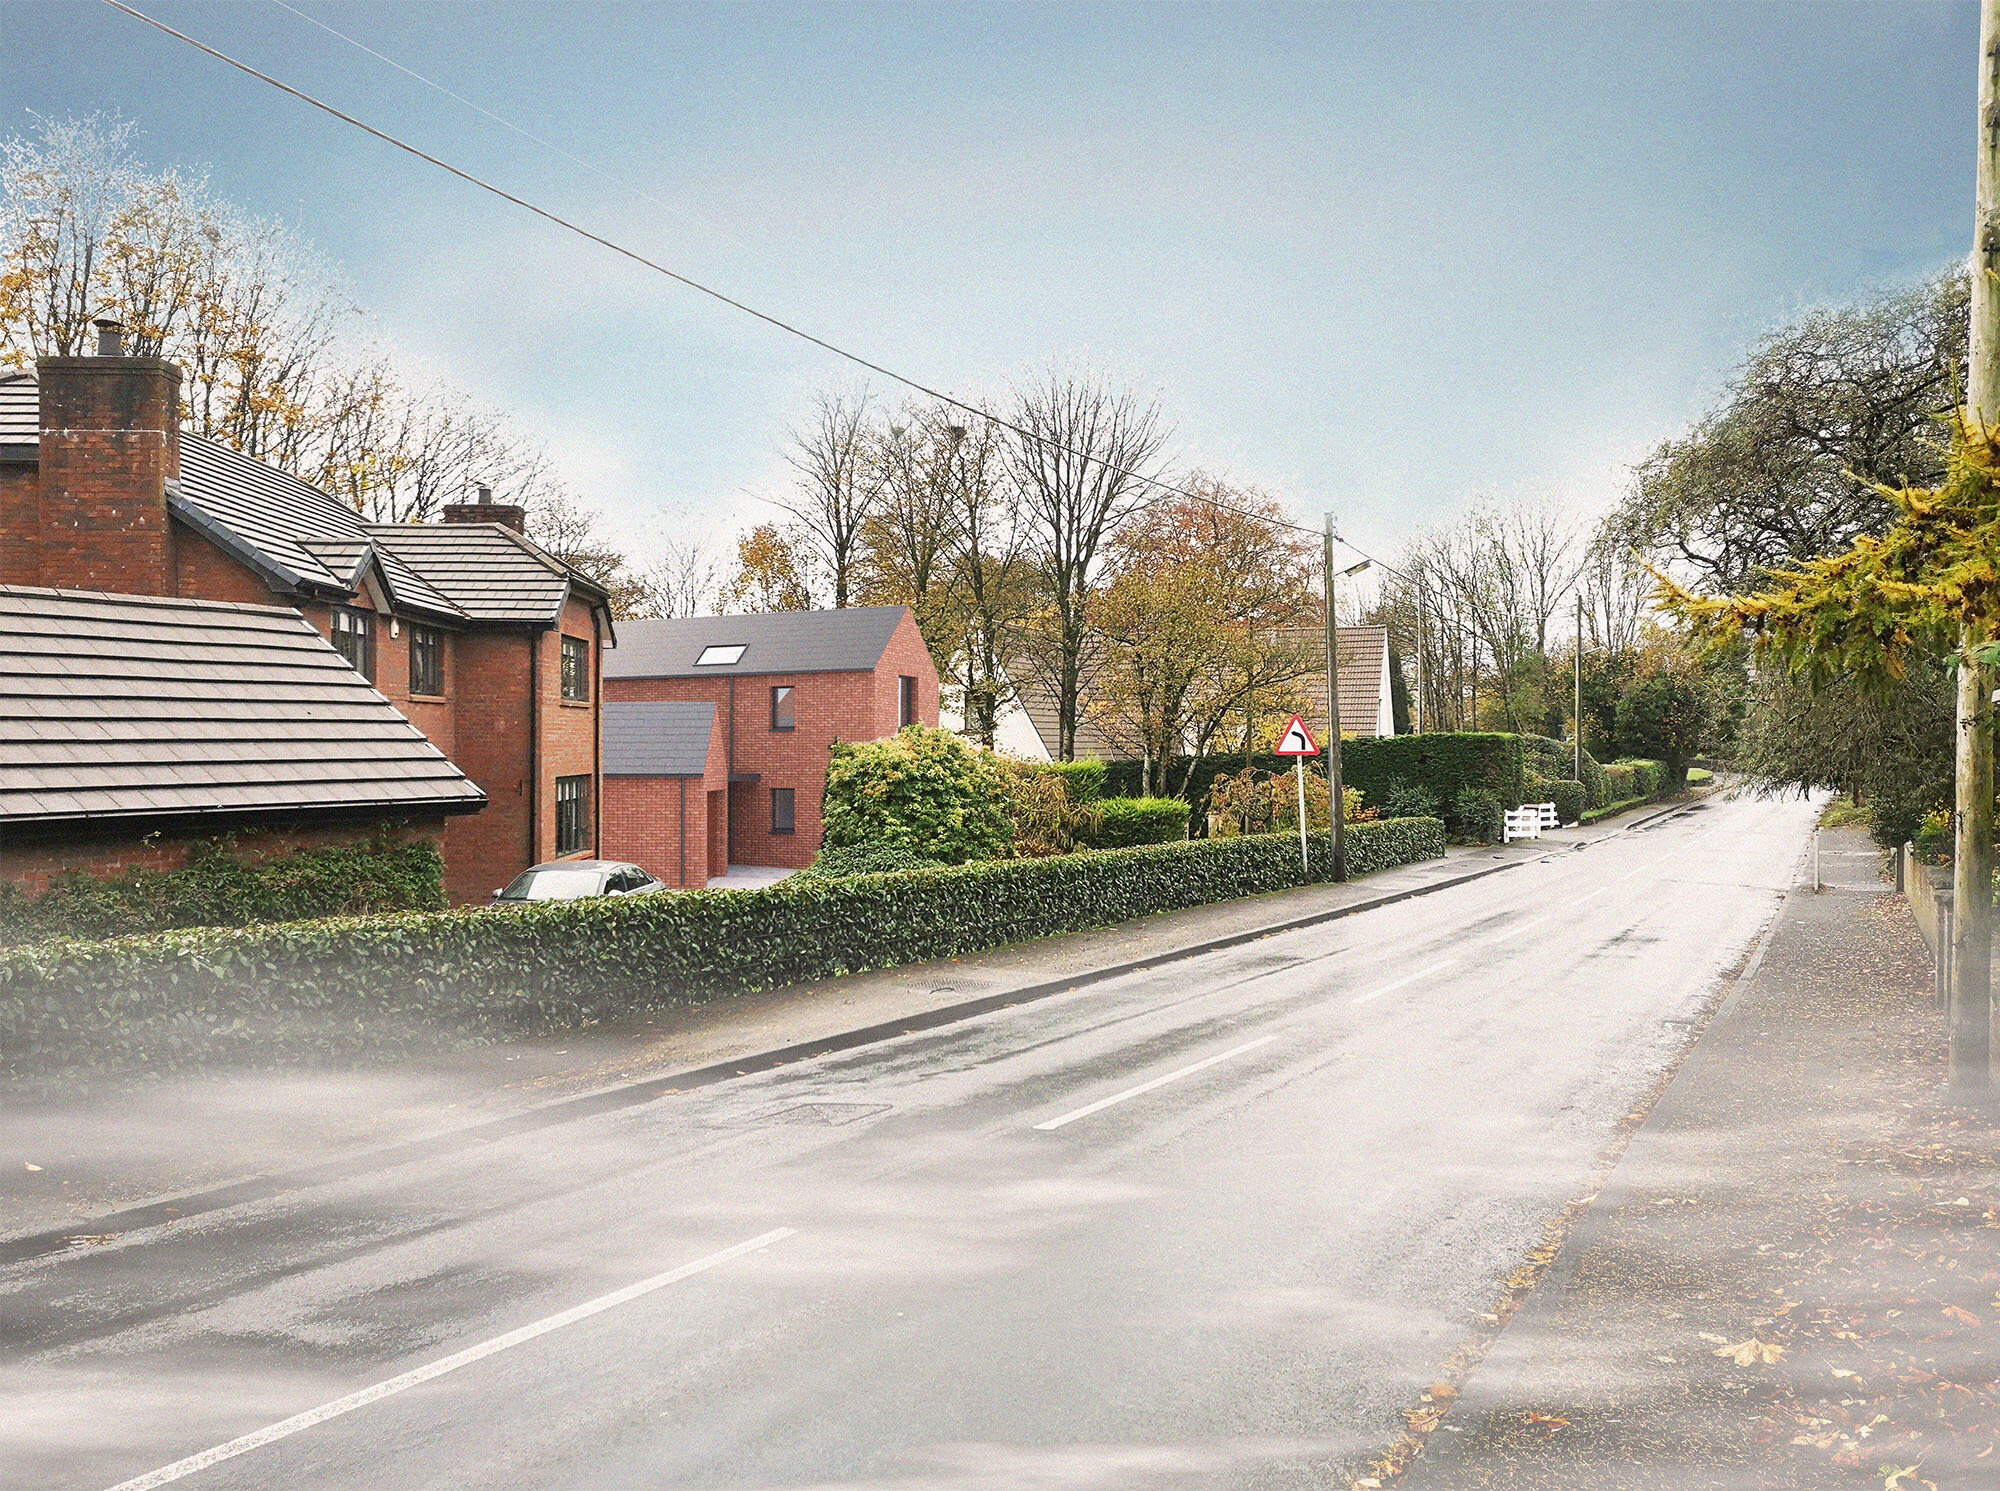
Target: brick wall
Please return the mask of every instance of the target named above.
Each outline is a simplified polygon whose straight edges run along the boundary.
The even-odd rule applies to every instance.
[[[906,613],[888,643],[875,673],[875,705],[876,739],[893,734],[900,728],[901,676],[910,676],[917,680],[917,722],[933,728],[939,727],[940,681],[928,649],[912,616]]]
[[[0,463],[0,584],[40,585],[39,552],[39,475],[36,463],[10,461]]]
[[[725,873],[729,861],[726,738],[721,720],[711,733],[703,778],[604,777],[604,820],[602,857],[636,863],[671,886],[701,889],[712,875]],[[710,822],[710,793],[714,793],[714,823]],[[684,862],[682,832],[683,820],[686,830]]]
[[[166,508],[165,483],[179,475],[179,369],[160,358],[43,358],[38,364],[41,415],[37,584],[157,596],[174,593],[173,535]]]
[[[556,784],[558,777],[580,775],[590,777],[585,803],[586,831],[582,857],[596,856],[602,835],[599,725],[600,713],[597,703],[602,694],[601,659],[597,619],[587,604],[573,599],[566,604],[558,631],[542,634],[536,639],[537,669],[541,695],[542,761],[537,844],[540,858],[554,858],[556,839]],[[561,636],[584,639],[590,643],[591,663],[590,700],[582,704],[565,701],[561,695]]]
[[[526,749],[532,730],[528,671],[532,656],[529,639],[521,633],[467,632],[455,639],[454,762],[487,793],[488,805],[480,812],[451,820],[446,833],[447,893],[455,903],[482,901],[538,858],[529,853],[528,827],[530,806],[529,756]]]
[[[111,836],[33,844],[0,844],[0,880],[16,884],[32,895],[42,893],[56,876],[79,870],[99,878],[109,878],[131,869],[171,870],[185,864],[195,846],[217,836],[216,828],[204,828],[175,835]],[[365,843],[393,825],[385,820],[331,825],[297,825],[236,831],[236,854],[252,860],[301,849]],[[446,832],[442,820],[423,820],[398,826],[399,838],[440,841]]]

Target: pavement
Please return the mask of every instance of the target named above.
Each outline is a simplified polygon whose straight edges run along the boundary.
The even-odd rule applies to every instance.
[[[1793,895],[1757,961],[1634,1139],[1543,1280],[1453,1402],[1449,1384],[1417,1413],[1430,1441],[1403,1484],[1411,1491],[1527,1487],[1578,1491],[1870,1487],[1892,1490],[2000,1486],[2000,1141],[1992,1120],[1951,1108],[1941,1094],[1944,1021],[1931,996],[1931,966],[1905,904],[1879,877],[1880,856],[1859,829],[1827,830],[1820,862],[1827,890]]]
[[[645,1487],[932,1488],[1341,1485],[1366,1471],[1576,1198],[1596,1185],[1608,1149],[1678,1061],[1794,884],[1813,814],[1807,804],[1710,799],[1567,849],[1545,844],[1483,876],[1392,901],[1388,875],[1343,890],[1380,903],[1276,932],[1239,902],[1241,939],[1171,959],[1143,925],[1106,935],[1093,956],[1040,944],[975,972],[1013,987],[1034,967],[1044,994],[786,1062],[318,1180],[0,1267],[0,1487]],[[966,985],[926,989],[933,1011],[964,1004]],[[1064,984],[1066,956],[1095,973]]]

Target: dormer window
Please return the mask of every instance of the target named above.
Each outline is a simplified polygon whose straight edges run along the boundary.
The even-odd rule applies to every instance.
[[[719,644],[706,647],[696,660],[695,666],[700,667],[733,665],[739,661],[746,650],[747,644]]]

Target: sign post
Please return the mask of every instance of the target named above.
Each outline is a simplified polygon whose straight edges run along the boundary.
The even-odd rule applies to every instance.
[[[1294,757],[1299,832],[1303,870],[1309,871],[1309,843],[1306,823],[1303,764],[1305,759],[1319,754],[1319,748],[1303,720],[1295,713],[1290,719],[1276,747],[1275,755]]]

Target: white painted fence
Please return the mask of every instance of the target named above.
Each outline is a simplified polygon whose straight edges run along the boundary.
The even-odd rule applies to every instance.
[[[1503,843],[1509,843],[1519,840],[1540,838],[1543,826],[1542,805],[1525,805],[1518,808],[1505,810],[1503,824]]]

